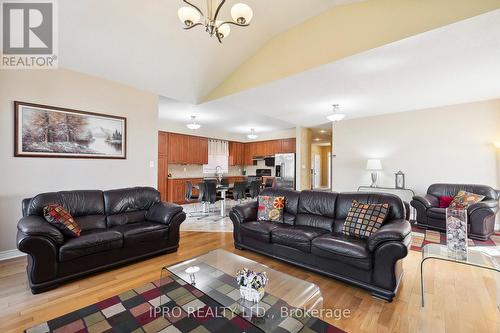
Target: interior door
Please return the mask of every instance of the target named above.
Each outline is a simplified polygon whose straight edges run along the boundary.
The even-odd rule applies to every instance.
[[[321,186],[321,156],[319,155],[314,155],[313,162],[313,188],[320,188]]]

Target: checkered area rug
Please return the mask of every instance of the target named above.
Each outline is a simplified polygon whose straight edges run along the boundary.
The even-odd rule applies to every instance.
[[[155,281],[105,300],[40,324],[25,331],[27,333],[46,333],[50,332],[59,333],[125,333],[129,332],[138,333],[177,333],[181,332],[200,333],[218,332],[229,333],[244,333],[263,332],[247,320],[220,306],[211,298],[180,279],[165,278],[160,281]],[[345,332],[319,319],[307,316],[281,318],[280,323],[273,332],[282,333],[313,333],[317,332],[334,333]]]
[[[433,243],[446,244],[446,233],[437,231],[420,228],[412,221],[412,239],[411,250],[418,251],[420,252],[422,247],[426,244]],[[483,241],[478,240],[468,239],[468,246],[500,246],[500,232],[496,232],[490,239]]]

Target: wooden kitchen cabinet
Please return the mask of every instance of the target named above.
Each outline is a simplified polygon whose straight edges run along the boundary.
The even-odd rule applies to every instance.
[[[168,179],[168,194],[167,201],[172,202],[178,204],[183,204],[187,203],[185,199],[186,187],[186,182],[191,181],[193,185],[195,185],[201,182],[203,178],[184,178],[180,179]],[[198,195],[198,190],[193,189],[193,195]]]
[[[169,164],[208,164],[208,139],[206,138],[181,134],[169,133],[168,138],[168,160]]]
[[[187,163],[187,157],[188,157],[187,153],[188,141],[186,136],[178,134],[169,133],[168,140],[168,162],[171,164],[182,164]]]
[[[245,144],[237,142],[229,142],[229,166],[245,165]]]
[[[296,151],[296,139],[294,138],[290,138],[288,139],[279,140],[281,141],[280,153],[295,153]]]
[[[296,149],[296,138],[288,138],[290,139],[272,140],[245,143],[244,146],[243,161],[243,165],[253,165],[253,158],[257,156],[272,156],[279,153],[295,153]]]

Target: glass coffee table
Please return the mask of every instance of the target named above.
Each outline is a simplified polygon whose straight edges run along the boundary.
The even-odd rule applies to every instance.
[[[420,280],[421,294],[421,306],[424,307],[424,262],[427,260],[432,259],[457,263],[494,271],[498,273],[500,272],[500,248],[493,246],[483,247],[479,246],[475,247],[468,247],[468,251],[465,253],[459,253],[448,250],[447,246],[442,244],[425,244],[422,249],[422,255]],[[500,277],[497,273],[497,306],[500,311]]]
[[[271,332],[283,324],[286,314],[292,314],[293,320],[301,321],[300,316],[309,317],[313,310],[318,311],[323,307],[323,299],[319,287],[314,284],[275,270],[249,259],[221,249],[217,249],[202,255],[171,266],[162,267],[160,283],[170,277],[179,279],[184,283],[190,285],[209,297],[222,307],[243,318],[265,332]],[[237,271],[246,268],[258,272],[266,272],[269,281],[265,289],[265,295],[258,304],[246,301],[240,297],[239,286],[235,279]]]

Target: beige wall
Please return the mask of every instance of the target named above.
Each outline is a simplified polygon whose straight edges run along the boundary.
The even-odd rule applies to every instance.
[[[370,174],[365,168],[367,158],[381,158],[383,169],[379,176],[379,185],[394,186],[394,173],[400,170],[406,173],[406,185],[419,193],[425,193],[430,184],[440,182],[485,184],[497,188],[499,184],[496,153],[494,142],[500,142],[500,99],[481,102],[357,119],[347,120],[335,124],[335,155],[333,185],[334,191],[344,191],[355,190],[360,185],[370,185]]]
[[[0,252],[16,248],[16,224],[21,215],[21,199],[48,191],[84,189],[107,189],[131,186],[156,186],[157,128],[158,99],[156,95],[102,79],[66,70],[1,70],[0,75],[0,209]],[[127,160],[121,160],[38,158],[13,158],[14,122],[13,100],[15,100],[63,107],[127,117]],[[151,160],[154,167],[150,167]]]
[[[311,154],[312,134],[312,130],[308,128],[303,128],[297,127],[297,152],[296,157],[297,161],[296,174],[296,179],[297,183],[296,188],[299,190],[305,190],[311,188]]]
[[[414,35],[500,8],[500,1],[496,0],[370,0],[341,6],[335,6],[331,9],[275,37],[268,42],[254,55],[245,62],[222,83],[207,96],[206,100],[215,99],[254,87],[371,49]]]
[[[320,151],[321,149],[321,167],[322,171],[321,178],[321,186],[325,187],[328,186],[328,154],[331,153],[331,146],[321,146]]]

